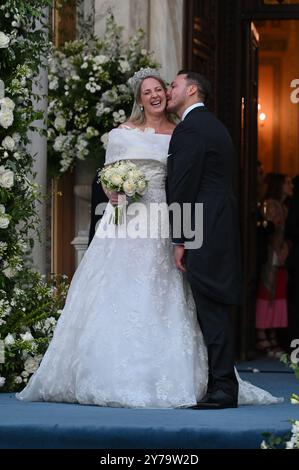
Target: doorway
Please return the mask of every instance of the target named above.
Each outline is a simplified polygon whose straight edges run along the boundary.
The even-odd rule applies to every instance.
[[[261,278],[264,278],[264,286],[267,281],[266,272],[263,268],[267,260],[267,250],[276,235],[262,215],[268,206],[262,202],[269,197],[269,190],[272,194],[279,177],[283,181],[286,176],[293,178],[299,174],[299,98],[299,59],[298,55],[299,35],[299,20],[270,19],[255,21],[255,26],[259,34],[258,78],[257,135],[258,139],[257,158],[258,163],[257,170],[257,201],[259,206],[257,211],[256,246],[256,280],[258,285]],[[292,267],[295,252],[290,248],[288,257],[279,271],[285,270],[285,274],[288,281],[282,282],[278,301],[275,296],[274,303],[281,303],[279,310],[282,315],[284,298],[287,302],[288,318],[288,327],[274,329],[278,341],[285,350],[289,349],[293,333],[298,328],[298,320],[294,321],[294,301],[292,291],[292,286],[295,272]],[[284,238],[287,242],[291,242],[292,234],[288,233],[289,218],[287,216]],[[282,206],[287,213],[290,207],[291,198],[286,198]],[[288,292],[283,293],[285,284]],[[264,178],[261,173],[262,169]]]
[[[235,312],[234,319],[236,335],[236,348],[239,358],[245,359],[255,352],[255,300],[257,277],[256,213],[257,209],[257,163],[259,158],[263,163],[265,172],[276,171],[287,173],[293,176],[299,172],[299,143],[298,139],[299,117],[299,104],[290,102],[290,95],[299,98],[299,89],[296,95],[296,88],[291,89],[291,78],[298,79],[297,88],[299,88],[298,45],[299,1],[287,1],[283,2],[258,0],[229,0],[225,2],[214,0],[185,0],[184,66],[201,72],[207,75],[213,85],[215,99],[211,109],[228,128],[236,148],[235,188],[239,201],[244,273],[244,299],[242,308]]]
[[[299,42],[299,20],[269,20],[255,22],[260,38],[259,58],[258,117],[258,160],[262,163],[265,173],[276,172],[287,174],[293,177],[299,174],[299,107],[294,94],[299,86],[299,56],[298,52]]]

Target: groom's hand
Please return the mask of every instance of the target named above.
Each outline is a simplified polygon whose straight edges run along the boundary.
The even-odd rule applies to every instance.
[[[174,256],[175,264],[178,270],[179,270],[182,272],[186,272],[186,269],[184,263],[184,257],[185,249],[183,245],[175,245],[174,250]]]

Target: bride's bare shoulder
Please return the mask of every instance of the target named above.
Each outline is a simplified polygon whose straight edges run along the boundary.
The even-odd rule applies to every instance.
[[[137,128],[133,126],[131,122],[127,121],[123,123],[118,126],[119,129],[134,129]]]

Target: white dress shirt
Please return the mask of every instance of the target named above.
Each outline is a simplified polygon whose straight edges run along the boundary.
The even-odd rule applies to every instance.
[[[187,115],[190,111],[197,107],[201,107],[205,105],[203,104],[205,103],[199,102],[197,103],[196,103],[188,107],[184,112],[181,119],[183,121]]]

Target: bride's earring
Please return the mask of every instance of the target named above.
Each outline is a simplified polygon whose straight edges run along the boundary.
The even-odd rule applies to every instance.
[[[144,111],[144,107],[142,106],[140,106],[141,113],[142,112]]]

